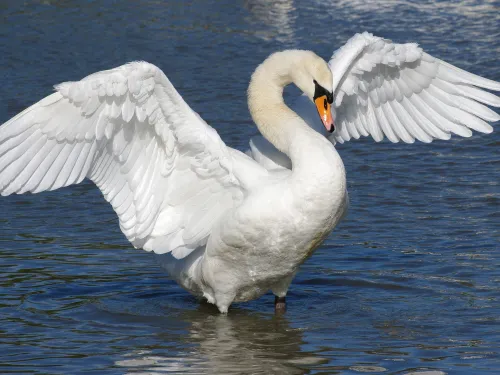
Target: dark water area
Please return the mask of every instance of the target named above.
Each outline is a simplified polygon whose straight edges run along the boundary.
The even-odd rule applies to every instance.
[[[161,374],[168,373],[233,374],[500,374],[500,128],[497,122],[495,133],[413,145],[372,142],[371,138],[336,146],[346,165],[351,203],[349,215],[301,269],[289,292],[287,314],[275,317],[271,293],[253,302],[234,304],[227,316],[221,316],[213,306],[201,304],[170,280],[148,253],[133,249],[120,231],[114,212],[90,182],[44,194],[0,197],[0,374]],[[0,4],[0,124],[51,92],[52,85],[135,60],[146,60],[160,67],[185,99],[233,148],[246,149],[249,136],[256,134],[246,104],[246,88],[253,69],[273,51],[289,48],[311,49],[328,60],[334,50],[357,32],[367,31],[400,42],[417,42],[429,53],[476,74],[500,81],[500,9],[498,1],[276,1],[31,1],[3,0]]]

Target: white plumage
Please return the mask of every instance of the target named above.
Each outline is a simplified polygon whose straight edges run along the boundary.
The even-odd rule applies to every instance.
[[[55,87],[57,91],[27,109],[0,127],[0,191],[2,195],[52,190],[91,178],[118,215],[121,229],[133,246],[160,254],[159,261],[180,284],[195,294],[205,297],[225,313],[231,302],[256,298],[271,289],[279,298],[284,296],[298,268],[346,213],[348,202],[343,165],[334,147],[285,106],[281,97],[282,87],[293,81],[305,93],[293,107],[313,129],[326,134],[312,100],[315,80],[334,95],[335,129],[330,138],[341,143],[370,134],[377,142],[386,137],[393,142],[429,142],[433,139],[449,139],[452,133],[469,137],[474,130],[488,134],[492,129],[488,122],[498,121],[500,116],[485,105],[500,106],[500,98],[481,89],[500,90],[500,83],[473,75],[432,57],[412,43],[400,45],[364,32],[354,36],[332,56],[329,66],[311,52],[287,51],[273,55],[255,71],[249,91],[249,103],[252,116],[264,136],[252,139],[248,156],[225,145],[215,130],[205,123],[183,100],[160,69],[146,62],[134,62],[114,69],[93,74],[78,82],[66,82]]]
[[[337,131],[333,138],[339,142],[348,141],[352,138],[369,135],[376,141],[381,141],[385,136],[392,142],[404,141],[411,144],[415,139],[425,142],[430,142],[434,139],[449,139],[452,133],[466,137],[472,135],[471,129],[488,134],[494,129],[485,121],[498,121],[500,116],[480,103],[496,106],[500,106],[499,98],[474,86],[500,91],[500,84],[463,71],[425,53],[415,43],[395,44],[367,33],[363,33],[351,38],[349,42],[335,53],[329,63],[333,72],[341,73],[342,80],[336,85]]]
[[[136,62],[89,76],[78,82],[67,82],[56,86],[57,92],[47,97],[12,119],[0,128],[0,190],[3,195],[51,190],[81,182],[86,176],[99,187],[107,201],[111,203],[119,218],[121,230],[135,247],[162,253],[170,251],[181,257],[204,242],[210,233],[210,224],[226,208],[233,206],[242,199],[241,187],[231,172],[232,167],[228,150],[215,131],[190,109],[158,68],[145,62]]]

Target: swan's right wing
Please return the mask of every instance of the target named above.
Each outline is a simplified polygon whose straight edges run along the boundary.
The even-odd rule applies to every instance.
[[[171,251],[175,257],[182,258],[196,248],[205,244],[214,224],[227,209],[235,206],[243,197],[244,189],[233,172],[233,162],[231,154],[214,129],[207,125],[183,100],[160,69],[146,62],[137,62],[94,74],[78,82],[68,82],[57,86],[56,92],[30,107],[0,127],[0,191],[2,195],[50,190],[81,182],[86,176],[97,185],[118,214],[121,230],[135,247],[162,254]]]

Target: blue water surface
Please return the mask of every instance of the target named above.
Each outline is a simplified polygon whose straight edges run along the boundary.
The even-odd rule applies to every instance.
[[[120,232],[114,212],[90,182],[53,192],[0,198],[0,374],[153,374],[176,373],[219,374],[500,374],[500,130],[497,122],[495,133],[413,145],[372,142],[371,138],[337,146],[347,170],[351,207],[347,218],[304,265],[292,285],[285,316],[274,316],[272,294],[248,303],[235,304],[226,317],[211,306],[199,303],[164,274],[149,253],[133,249]],[[55,83],[72,80],[134,60],[146,60],[160,67],[187,101],[232,147],[245,150],[249,136],[257,133],[246,107],[246,88],[253,69],[272,52],[288,48],[311,49],[326,59],[354,33],[365,31],[400,42],[418,42],[428,53],[470,71],[500,82],[500,9],[497,1],[382,1],[342,0],[150,1],[3,0],[0,5],[0,124],[49,93]]]

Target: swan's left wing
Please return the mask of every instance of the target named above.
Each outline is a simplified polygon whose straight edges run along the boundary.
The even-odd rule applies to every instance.
[[[371,135],[376,142],[381,141],[385,136],[392,142],[404,141],[412,144],[415,139],[425,142],[430,142],[434,139],[449,139],[452,133],[465,137],[471,136],[473,130],[484,133],[490,133],[494,129],[487,123],[500,120],[500,116],[486,106],[500,107],[500,98],[482,89],[500,91],[500,83],[467,72],[429,55],[414,43],[398,44],[365,32],[354,36],[342,47],[334,53],[329,63],[334,78],[334,107],[336,112],[335,131],[331,137],[341,143],[364,136]]]

